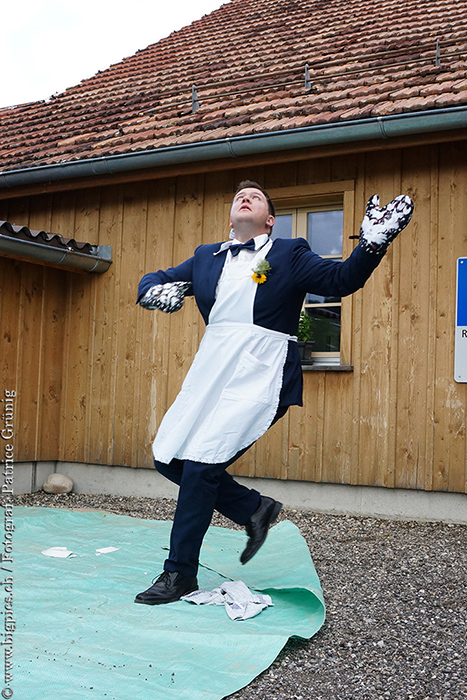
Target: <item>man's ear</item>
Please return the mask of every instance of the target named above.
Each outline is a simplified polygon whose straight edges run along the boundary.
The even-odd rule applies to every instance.
[[[270,228],[272,228],[275,222],[275,217],[271,215],[269,215],[267,220],[266,221],[266,226]]]

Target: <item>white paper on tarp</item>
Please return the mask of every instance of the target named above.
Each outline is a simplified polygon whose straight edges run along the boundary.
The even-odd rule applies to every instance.
[[[252,593],[248,587],[241,581],[229,581],[214,589],[212,591],[202,590],[195,591],[182,597],[182,600],[200,605],[224,605],[229,617],[233,620],[245,620],[256,616],[266,608],[273,605],[271,597],[265,594]]]
[[[77,556],[73,552],[62,546],[53,547],[48,549],[41,552],[43,555],[52,557],[61,558],[69,558]]]
[[[107,547],[98,549],[97,548],[95,552],[96,556],[103,554],[112,553],[110,552],[118,551],[119,549],[112,546]]]

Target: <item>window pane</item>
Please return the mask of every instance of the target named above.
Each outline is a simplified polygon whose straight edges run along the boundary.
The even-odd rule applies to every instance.
[[[313,320],[313,339],[315,343],[313,350],[315,352],[339,352],[340,346],[341,307],[324,307],[310,308],[306,310]]]
[[[281,215],[276,215],[275,220],[271,237],[272,240],[279,238],[292,238],[292,214],[285,214]]]
[[[305,301],[306,304],[313,304],[340,303],[342,298],[338,297],[325,297],[312,293],[307,293]]]
[[[342,255],[343,223],[343,210],[333,210],[335,211],[309,212],[307,216],[307,238],[311,248],[314,252],[320,255]]]

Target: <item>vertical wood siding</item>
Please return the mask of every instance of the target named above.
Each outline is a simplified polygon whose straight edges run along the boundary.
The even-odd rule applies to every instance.
[[[179,391],[205,327],[192,299],[175,315],[148,312],[135,305],[137,283],[144,272],[177,264],[191,256],[196,246],[228,237],[224,198],[243,177],[257,179],[269,189],[355,180],[354,229],[358,231],[368,197],[377,192],[385,204],[401,191],[413,195],[417,209],[410,227],[401,235],[363,290],[344,302],[344,314],[351,318],[349,336],[343,339],[342,358],[354,367],[353,373],[304,372],[304,408],[295,407],[234,466],[233,473],[274,478],[374,485],[415,489],[465,491],[467,466],[465,428],[466,386],[453,380],[456,258],[467,255],[467,142],[329,158],[195,175],[11,200],[0,205],[1,219],[112,247],[113,264],[102,276],[72,272],[0,257],[1,317],[1,388],[17,390],[16,447],[18,460],[61,460],[141,467],[151,467],[151,443],[163,415]]]

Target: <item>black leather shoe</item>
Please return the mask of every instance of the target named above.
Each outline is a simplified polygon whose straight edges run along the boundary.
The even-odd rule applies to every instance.
[[[264,542],[267,536],[269,527],[276,519],[282,507],[282,503],[278,502],[271,498],[261,496],[260,505],[246,525],[246,531],[249,538],[247,545],[240,558],[241,564],[246,564],[257,552]]]
[[[198,589],[197,577],[186,577],[177,572],[164,571],[154,582],[152,586],[145,591],[137,595],[134,602],[150,605],[164,604],[179,600],[184,595]]]

